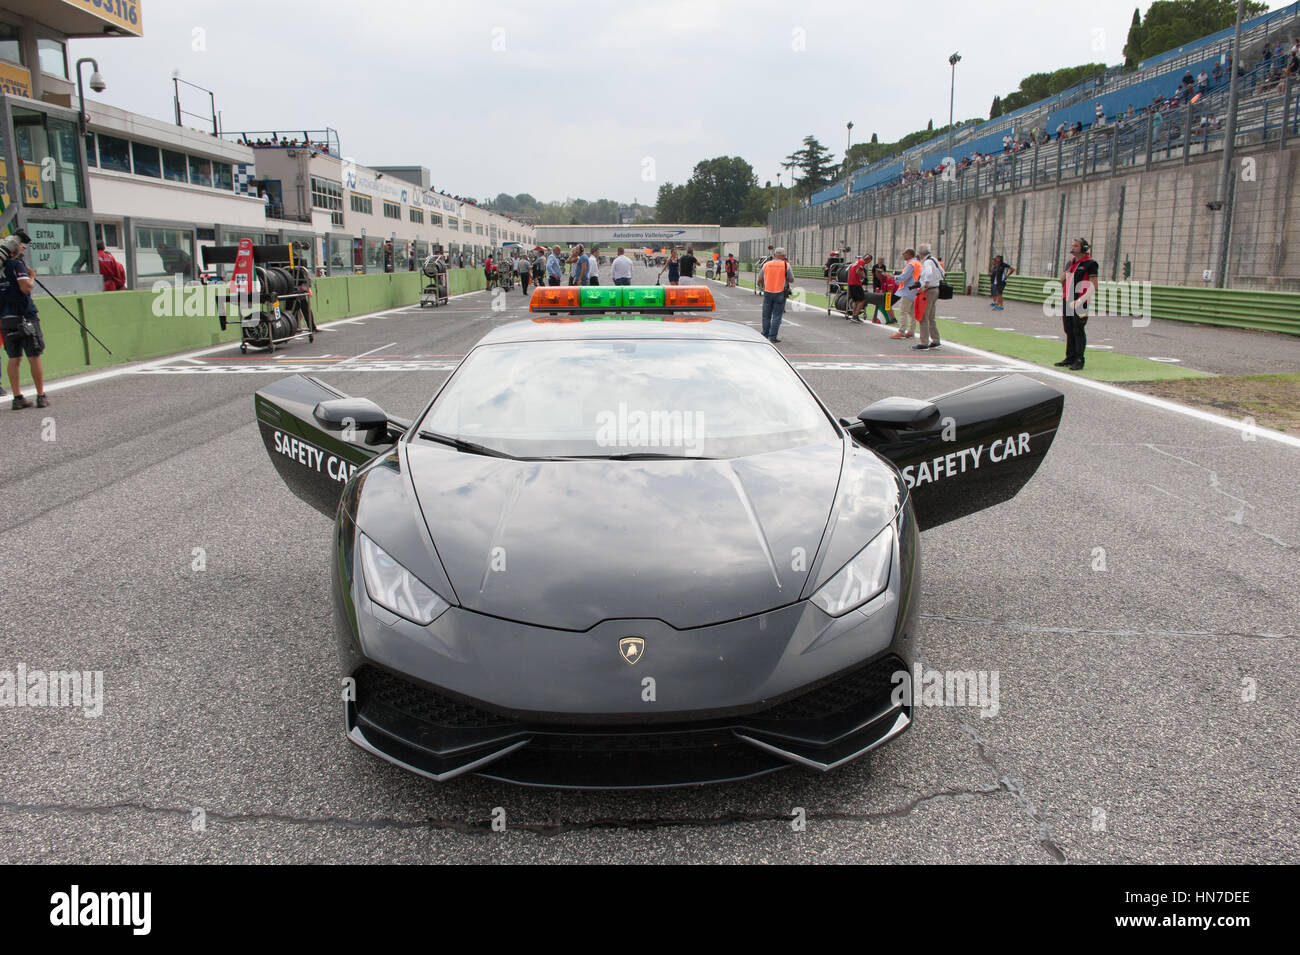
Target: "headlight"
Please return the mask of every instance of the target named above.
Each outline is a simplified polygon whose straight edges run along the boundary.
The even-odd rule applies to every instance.
[[[811,596],[811,601],[831,616],[838,617],[860,606],[883,591],[888,583],[895,538],[894,526],[890,524],[847,564]]]
[[[450,604],[416,578],[364,534],[359,534],[360,540],[364,582],[370,599],[395,614],[420,625],[427,625],[449,608]]]

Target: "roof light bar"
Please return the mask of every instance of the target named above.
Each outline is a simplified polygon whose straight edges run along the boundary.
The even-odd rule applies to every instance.
[[[715,305],[711,290],[704,286],[542,286],[534,289],[529,306],[530,312],[557,315],[561,313],[595,317],[604,313],[670,314],[677,312],[714,312]]]

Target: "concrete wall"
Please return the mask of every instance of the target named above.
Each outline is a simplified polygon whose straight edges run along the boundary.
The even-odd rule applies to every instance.
[[[106,292],[59,297],[72,313],[109,347],[111,355],[81,331],[72,318],[47,297],[36,298],[47,348],[42,360],[47,380],[127,362],[151,359],[241,339],[238,322],[221,329],[210,299],[204,298],[204,286],[189,285],[157,292],[150,290]],[[317,323],[416,303],[425,282],[421,273],[392,273],[315,279],[311,306]],[[480,269],[460,269],[449,272],[449,291],[453,295],[486,287],[484,275]],[[24,384],[30,383],[26,361],[21,366]]]
[[[951,240],[940,254],[950,266],[974,273],[987,270],[992,254],[1001,254],[1023,274],[1056,275],[1063,270],[1072,237],[1088,237],[1103,279],[1125,278],[1124,263],[1129,262],[1131,279],[1163,285],[1203,287],[1202,270],[1212,267],[1213,233],[1218,216],[1205,207],[1217,194],[1219,155],[1182,164],[993,196],[952,206]],[[1228,287],[1300,292],[1300,142],[1283,150],[1276,145],[1238,148],[1236,189],[1228,263]],[[799,265],[821,265],[828,250],[846,241],[855,251],[868,250],[892,267],[900,262],[903,248],[925,242],[939,245],[942,205],[918,211],[834,226],[814,226],[773,234],[773,244],[786,246]]]

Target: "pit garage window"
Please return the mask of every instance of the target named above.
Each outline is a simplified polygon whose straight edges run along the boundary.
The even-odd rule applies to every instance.
[[[67,79],[68,73],[66,51],[64,43],[56,39],[40,37],[37,41],[39,68],[41,72]]]
[[[455,231],[459,229],[459,220],[455,217],[448,217],[447,222],[447,227],[451,230]]]
[[[401,205],[398,203],[385,202],[383,204],[383,216],[387,218],[396,219],[400,219]]]
[[[128,140],[104,134],[98,134],[99,162],[102,169],[115,171],[131,172],[130,144]]]
[[[383,239],[376,237],[366,237],[364,242],[365,266],[367,272],[372,271],[382,272],[384,263],[383,258]]]
[[[98,166],[95,137],[95,134],[88,132],[85,137],[85,146],[88,166],[93,167]]]
[[[371,197],[362,195],[353,192],[350,197],[351,210],[356,213],[369,215],[373,215],[373,201]]]
[[[179,275],[183,281],[194,279],[194,243],[192,231],[187,230],[153,227],[137,227],[135,231],[136,239],[135,248],[137,275],[142,278],[148,277],[157,278]]]
[[[133,171],[138,175],[154,178],[161,178],[162,172],[158,146],[136,142],[132,142]]]
[[[21,64],[20,30],[18,26],[8,23],[0,22],[0,59],[17,64]]]
[[[227,191],[234,191],[232,164],[220,162],[212,162],[213,174],[213,180],[212,184],[215,188]]]
[[[346,275],[352,272],[351,260],[352,256],[352,240],[350,236],[329,235],[328,240],[328,258],[329,274],[334,275]]]
[[[166,149],[161,149],[163,179],[183,183],[188,183],[188,164],[186,154]]]
[[[442,216],[439,214],[430,212],[429,217],[429,224],[434,227],[442,227]]]
[[[29,246],[28,260],[37,274],[64,275],[97,273],[98,269],[97,259],[90,242],[90,228],[87,222],[45,222],[30,220],[27,224],[27,230],[33,240]]]
[[[211,164],[209,160],[189,155],[188,159],[189,165],[190,183],[195,185],[212,186]]]
[[[81,150],[80,136],[75,123],[33,110],[14,108],[12,114],[18,158],[22,167],[24,205],[48,208],[83,208],[85,204],[80,156]]]
[[[121,248],[119,233],[119,225],[115,223],[95,223],[94,229],[96,241],[103,241],[108,248]]]

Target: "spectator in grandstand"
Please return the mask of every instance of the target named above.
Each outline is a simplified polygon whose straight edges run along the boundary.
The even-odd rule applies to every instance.
[[[913,249],[909,248],[904,251],[905,264],[899,274],[894,277],[897,290],[897,298],[901,303],[901,314],[899,320],[899,331],[890,338],[912,338],[916,320],[917,292],[921,267]]]
[[[624,247],[618,247],[616,256],[611,265],[611,278],[614,285],[630,285],[633,272],[633,261],[625,255]]]
[[[96,241],[98,268],[103,280],[103,291],[109,291],[125,289],[126,279],[124,268],[106,248],[102,240]]]
[[[1208,91],[1209,87],[1209,77],[1205,70],[1202,68],[1198,74],[1196,84],[1197,91],[1200,93],[1204,93]]]
[[[990,282],[992,301],[990,307],[995,310],[1004,310],[1003,295],[1007,279],[1017,270],[1005,263],[1002,255],[995,255],[990,266]]]
[[[1099,271],[1098,263],[1090,255],[1090,245],[1084,238],[1077,238],[1071,243],[1071,257],[1063,276],[1063,326],[1067,343],[1067,353],[1065,359],[1054,364],[1076,370],[1083,370],[1086,346],[1085,328]]]
[[[1220,85],[1223,80],[1224,72],[1222,65],[1217,60],[1211,73],[1211,79],[1212,85],[1216,87]]]
[[[1095,125],[1099,126],[1104,125],[1105,117],[1104,107],[1099,99],[1095,105]]]
[[[1188,93],[1192,92],[1195,80],[1189,68],[1185,73],[1180,85],[1182,90]]]

